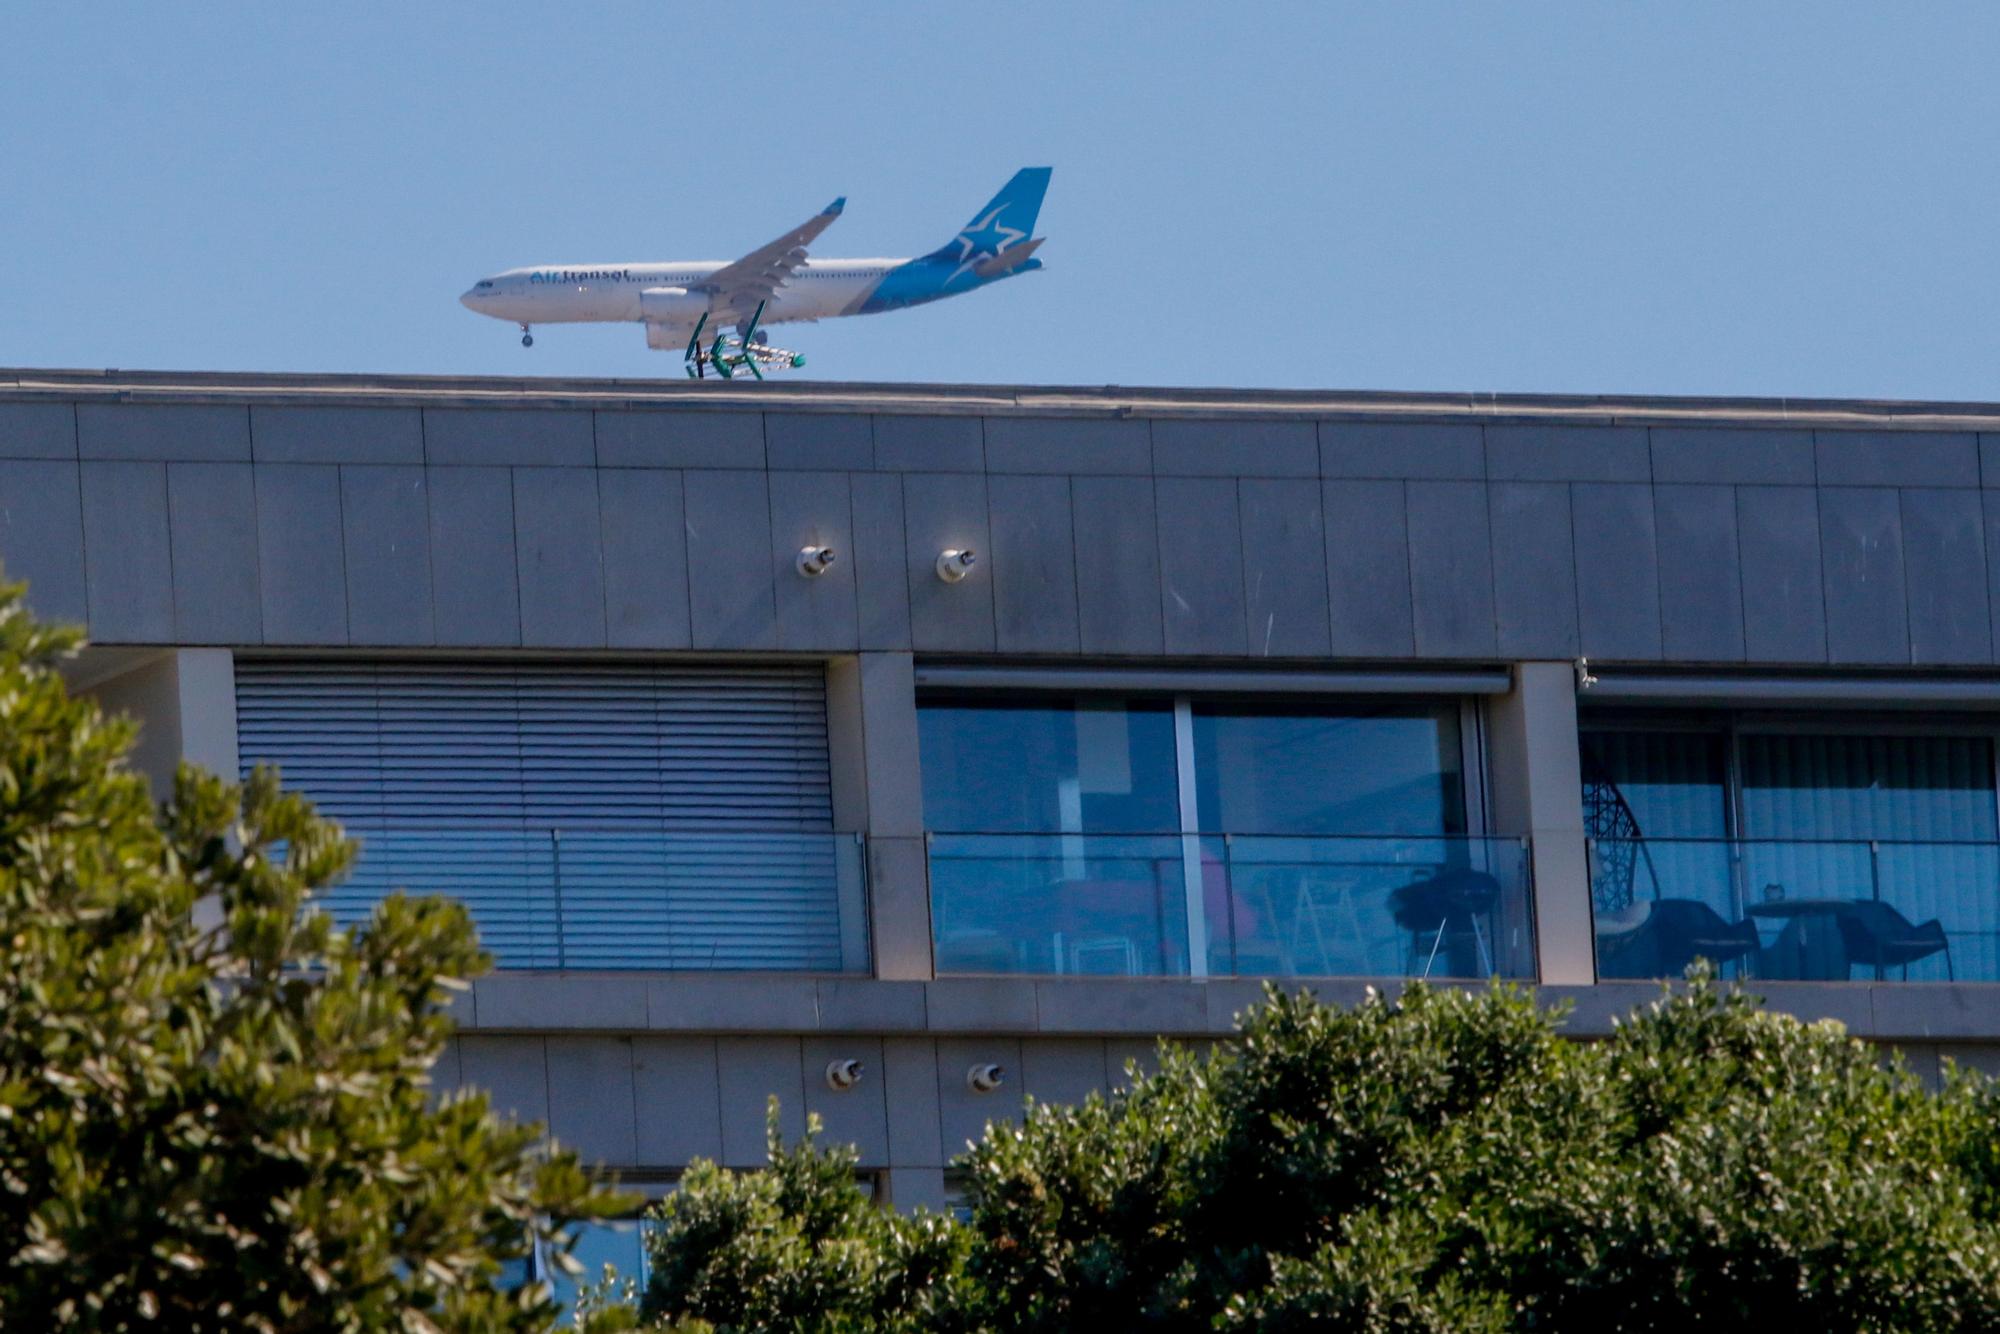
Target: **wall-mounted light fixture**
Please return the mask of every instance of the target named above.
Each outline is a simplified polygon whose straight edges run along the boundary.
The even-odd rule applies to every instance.
[[[969,549],[946,549],[941,552],[936,563],[936,575],[945,583],[957,583],[966,578],[973,570],[977,560],[975,551]]]
[[[836,560],[836,552],[831,546],[809,545],[801,549],[796,560],[796,568],[802,577],[815,578],[825,573]]]
[[[1003,1066],[993,1063],[979,1063],[971,1066],[967,1071],[966,1082],[969,1089],[976,1093],[990,1093],[998,1089],[1004,1081],[1005,1071]]]
[[[835,1091],[848,1091],[860,1082],[865,1068],[862,1062],[852,1059],[837,1059],[828,1063],[825,1072],[825,1080],[829,1088]]]

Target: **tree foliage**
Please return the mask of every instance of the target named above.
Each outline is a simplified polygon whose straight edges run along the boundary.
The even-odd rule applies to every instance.
[[[892,1219],[860,1206],[846,1152],[774,1145],[772,1173],[736,1175],[703,1166],[662,1213],[647,1315],[708,1320],[721,1329],[1286,1330],[1426,1331],[1747,1329],[1769,1320],[1812,1331],[2000,1329],[2000,1098],[1987,1080],[1952,1072],[1937,1092],[1830,1024],[1801,1024],[1699,974],[1595,1043],[1574,1042],[1521,991],[1410,989],[1342,1011],[1276,991],[1206,1058],[1164,1048],[1159,1072],[1076,1108],[1032,1107],[1020,1125],[994,1126],[968,1156],[969,1219]]]
[[[966,1233],[949,1219],[930,1214],[902,1215],[876,1207],[857,1185],[855,1151],[847,1146],[820,1147],[813,1142],[818,1120],[810,1117],[808,1139],[795,1147],[784,1146],[774,1099],[767,1127],[769,1167],[757,1173],[735,1173],[698,1160],[663,1207],[671,1219],[669,1244],[653,1246],[646,1310],[688,1316],[728,1329],[941,1330],[968,1328],[961,1313],[967,1306]]]
[[[389,899],[366,927],[348,933],[303,908],[350,867],[356,847],[266,772],[239,788],[184,767],[164,809],[124,764],[135,730],[68,693],[55,667],[77,639],[33,622],[16,586],[0,587],[0,1327],[28,1330],[542,1330],[561,1315],[541,1285],[502,1285],[503,1267],[535,1243],[561,1250],[546,1219],[596,1217],[619,1204],[591,1185],[571,1154],[543,1152],[535,1128],[500,1124],[480,1094],[432,1101],[427,1075],[450,1032],[445,993],[486,966],[463,908],[440,900]]]

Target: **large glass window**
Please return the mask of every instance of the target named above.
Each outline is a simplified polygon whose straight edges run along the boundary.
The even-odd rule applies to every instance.
[[[1428,701],[957,696],[925,698],[920,711],[936,963],[941,972],[1160,974],[1347,974],[1524,975],[1533,969],[1520,842],[1469,838],[1463,739],[1457,703]]]
[[[1582,753],[1600,976],[1673,976],[1696,957],[1708,957],[1730,972],[1776,979],[2000,977],[2000,806],[1996,806],[1994,736],[1979,725],[1930,732],[1908,725],[1805,728],[1766,718],[1720,717],[1692,727],[1665,720],[1586,730]]]
[[[1191,707],[1200,824],[1203,831],[1238,834],[1321,835],[1381,834],[1437,835],[1465,833],[1459,728],[1456,707],[1215,703],[1196,702]]]
[[[937,830],[990,833],[1159,833],[1179,830],[1172,701],[1088,697],[1081,699],[943,700],[923,706],[920,737],[927,828]]]
[[[1753,839],[1885,839],[1903,841],[1993,841],[2000,833],[1996,826],[1995,781],[1992,741],[1987,737],[1939,736],[1789,735],[1749,732],[1741,737],[1743,833]]]
[[[1187,970],[1188,942],[1183,897],[1173,701],[1043,697],[936,700],[923,705],[920,734],[926,826],[946,836],[930,840],[936,964],[944,972],[1171,974]]]

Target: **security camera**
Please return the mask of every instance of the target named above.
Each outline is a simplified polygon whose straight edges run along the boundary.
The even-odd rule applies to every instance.
[[[971,573],[976,563],[976,553],[970,549],[946,549],[941,552],[936,563],[936,571],[939,578],[946,583],[958,583]]]
[[[829,546],[810,545],[801,549],[796,560],[796,568],[801,575],[808,578],[816,577],[825,573],[835,561],[836,555],[835,550]]]
[[[828,1063],[825,1072],[825,1079],[829,1088],[836,1091],[845,1091],[851,1089],[860,1082],[865,1068],[862,1062],[852,1059],[836,1059]]]
[[[967,1071],[966,1080],[967,1086],[975,1093],[990,1093],[999,1088],[1004,1081],[1005,1071],[1002,1065],[991,1063],[979,1063],[971,1066]]]

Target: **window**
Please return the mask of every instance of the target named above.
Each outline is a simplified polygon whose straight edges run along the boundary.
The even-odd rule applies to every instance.
[[[355,874],[323,901],[341,923],[364,919],[393,888],[448,894],[465,902],[501,967],[853,971],[865,966],[860,848],[853,837],[833,833],[822,668],[807,666],[602,665],[486,659],[403,661],[241,658],[237,663],[238,732],[243,765],[270,764],[362,841]]]
[[[956,695],[920,698],[920,728],[937,968],[944,973],[1014,972],[1133,975],[1342,974],[1524,975],[1533,969],[1520,841],[1471,838],[1464,727],[1456,700]]]
[[[534,1276],[550,1285],[553,1297],[564,1313],[559,1323],[563,1328],[572,1325],[576,1300],[582,1288],[602,1282],[607,1265],[614,1271],[618,1282],[631,1281],[642,1295],[650,1276],[645,1236],[657,1225],[642,1218],[616,1218],[577,1225],[571,1231],[571,1255],[582,1267],[582,1274],[573,1277],[537,1255]]]
[[[941,701],[924,705],[920,737],[927,827],[938,830],[985,833],[1159,833],[1179,831],[1172,701],[1087,698]]]
[[[1601,977],[1675,976],[1696,956],[1711,958],[1726,972],[1776,979],[1842,980],[1875,975],[2000,978],[2000,797],[1995,784],[1995,737],[1989,725],[1857,719],[1851,724],[1741,715],[1602,719],[1583,732],[1581,760]]]
[[[1793,735],[1750,733],[1741,738],[1742,822],[1746,838],[1885,839],[1904,841],[1994,841],[1997,836],[1993,742],[1986,737],[1941,736]]]
[[[1352,704],[1194,704],[1192,712],[1200,825],[1203,831],[1254,834],[1459,834],[1465,832],[1459,727],[1456,707]]]

